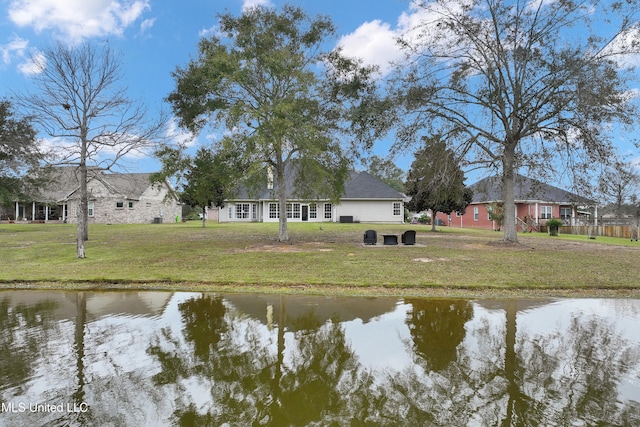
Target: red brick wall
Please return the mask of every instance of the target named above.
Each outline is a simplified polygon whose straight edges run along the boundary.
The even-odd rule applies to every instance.
[[[464,215],[458,216],[455,212],[448,216],[438,212],[437,219],[442,221],[444,225],[449,225],[453,227],[468,228],[497,229],[497,224],[488,219],[488,211],[487,209],[490,204],[476,204],[468,206]],[[536,218],[536,209],[535,204],[517,204],[516,207],[518,217],[524,220],[527,215],[532,218]],[[543,206],[551,206],[551,218],[560,218],[560,205],[555,205],[539,203],[537,216],[539,224],[544,224],[545,220],[541,219]],[[478,219],[474,219],[474,210],[476,207],[478,211]]]

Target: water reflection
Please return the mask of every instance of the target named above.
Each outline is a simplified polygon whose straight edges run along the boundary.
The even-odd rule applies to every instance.
[[[298,426],[307,425],[422,425],[429,426],[640,425],[640,334],[637,329],[640,300],[518,300],[480,301],[433,299],[349,298],[144,292],[29,292],[7,291],[0,294],[0,425],[213,425]]]

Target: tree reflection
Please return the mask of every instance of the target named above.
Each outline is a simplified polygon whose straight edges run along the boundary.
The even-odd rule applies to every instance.
[[[629,401],[623,403],[619,400],[618,391],[624,375],[637,369],[640,351],[615,332],[615,325],[605,323],[602,318],[574,316],[568,329],[546,335],[532,336],[517,330],[516,321],[518,312],[515,301],[504,301],[505,321],[503,328],[488,321],[476,329],[473,340],[458,341],[456,358],[451,357],[453,345],[446,333],[438,334],[437,313],[449,312],[452,317],[442,322],[453,326],[452,337],[470,317],[465,309],[443,311],[444,301],[438,309],[418,300],[408,318],[419,365],[393,374],[377,390],[386,402],[378,420],[392,420],[391,424],[438,426],[461,425],[529,426],[546,425],[610,425],[631,426],[640,425],[640,403]],[[437,335],[443,337],[443,344],[431,346]],[[454,319],[454,312],[460,313],[460,319]],[[434,359],[434,353],[444,356]]]
[[[407,298],[405,302],[411,304],[412,308],[408,314],[407,323],[413,340],[415,352],[424,359],[431,370],[440,371],[457,359],[457,348],[464,339],[466,333],[465,324],[473,316],[473,308],[467,300],[453,300],[415,299]]]
[[[193,358],[187,350],[163,350],[160,345],[152,346],[148,351],[157,357],[162,366],[162,372],[155,377],[158,384],[178,383],[194,376],[201,382],[209,382],[213,405],[205,412],[192,401],[187,401],[174,413],[180,425],[219,425],[223,424],[265,426],[326,424],[330,421],[342,420],[341,424],[358,416],[366,417],[367,394],[371,383],[371,377],[358,371],[358,363],[345,338],[343,330],[337,321],[319,325],[308,317],[292,320],[292,324],[320,326],[315,329],[303,329],[293,333],[293,340],[285,339],[286,303],[281,298],[279,312],[275,314],[278,327],[274,354],[273,346],[266,342],[265,328],[256,321],[233,319],[224,308],[222,299],[204,297],[191,300],[179,306],[185,326],[183,332],[186,340],[193,344]],[[165,331],[165,337],[177,345],[178,340]],[[347,390],[352,398],[344,399]],[[292,348],[285,348],[288,341]]]
[[[12,306],[9,298],[2,298],[0,302],[0,383],[3,390],[21,384],[32,375],[32,366],[41,354],[40,348],[45,346],[47,342],[48,332],[56,326],[53,315],[57,305],[54,301],[43,301],[32,305],[22,304]]]

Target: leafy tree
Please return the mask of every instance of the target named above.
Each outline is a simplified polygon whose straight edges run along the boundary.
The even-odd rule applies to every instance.
[[[407,205],[409,209],[417,212],[432,210],[432,230],[435,230],[437,211],[449,214],[454,211],[463,212],[471,201],[473,196],[472,191],[464,186],[464,174],[453,152],[448,148],[446,143],[438,136],[425,140],[425,147],[416,153],[409,172],[405,186],[407,195],[413,197]]]
[[[498,224],[498,229],[499,231],[504,222],[504,208],[503,203],[495,202],[490,205],[489,214],[489,220],[494,221]]]
[[[368,173],[380,179],[399,192],[403,192],[404,190],[405,172],[396,165],[392,160],[379,157],[374,155],[363,161],[367,168]]]
[[[540,170],[568,165],[578,181],[581,172],[594,164],[601,164],[609,159],[613,150],[611,139],[616,124],[632,126],[637,116],[633,98],[627,90],[633,69],[625,64],[626,55],[639,52],[640,45],[637,40],[638,5],[636,1],[621,2],[541,1],[535,2],[488,0],[433,0],[414,3],[428,19],[402,40],[409,62],[398,67],[395,94],[403,106],[398,112],[406,122],[397,133],[399,146],[408,146],[419,136],[422,129],[451,134],[448,139],[467,160],[500,170],[503,181],[504,212],[514,212],[514,182],[516,171],[523,167]],[[504,241],[517,242],[515,215],[505,215]]]
[[[17,118],[11,104],[8,100],[0,100],[0,205],[6,205],[24,197],[34,187],[27,184],[34,175],[27,172],[38,167],[43,157],[36,143],[36,132],[27,118]]]
[[[68,48],[60,43],[43,51],[43,59],[33,61],[37,68],[34,80],[34,90],[16,95],[19,105],[31,113],[34,121],[44,133],[54,139],[57,150],[56,164],[74,165],[78,167],[80,188],[78,212],[77,258],[85,258],[84,241],[88,239],[88,209],[87,168],[94,166],[109,169],[120,163],[126,155],[140,152],[156,143],[159,139],[165,123],[162,114],[158,121],[150,122],[146,116],[146,109],[140,104],[129,99],[120,83],[122,79],[120,58],[107,44],[100,47],[88,44]]]
[[[220,208],[224,206],[224,201],[230,197],[242,166],[238,165],[236,153],[222,150],[217,150],[213,147],[200,147],[194,156],[186,155],[182,149],[165,145],[155,153],[163,165],[162,170],[151,177],[154,182],[163,181],[170,177],[176,178],[178,189],[181,193],[181,200],[189,206],[200,208],[202,215],[202,227],[205,227],[207,207],[215,206]]]
[[[206,208],[210,206],[223,207],[225,199],[227,199],[233,180],[236,171],[231,162],[233,158],[229,159],[228,153],[220,152],[215,153],[208,149],[204,148],[200,148],[193,159],[193,167],[185,173],[185,178],[187,182],[183,189],[182,200],[192,206],[199,206],[202,210],[202,226],[205,227],[206,215]]]
[[[339,134],[349,132],[354,135],[353,141],[370,143],[378,128],[370,112],[376,110],[376,95],[370,79],[373,69],[361,67],[357,62],[342,57],[338,51],[324,52],[328,37],[335,35],[334,26],[327,17],[309,18],[299,7],[285,6],[279,11],[263,7],[251,8],[238,18],[229,14],[220,15],[220,34],[200,41],[197,59],[173,72],[177,88],[167,97],[181,125],[195,133],[209,122],[226,130],[225,149],[233,146],[247,166],[247,175],[254,179],[263,179],[268,168],[274,176],[274,187],[279,203],[279,241],[288,240],[286,209],[286,199],[290,192],[296,192],[298,197],[311,198],[321,194],[335,200],[340,197],[347,174],[348,154],[340,142]],[[294,173],[294,188],[287,188],[287,173]]]

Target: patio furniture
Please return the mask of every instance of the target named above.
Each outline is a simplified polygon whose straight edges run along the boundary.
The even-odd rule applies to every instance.
[[[383,244],[386,245],[398,245],[398,235],[394,234],[383,234]]]
[[[401,240],[403,244],[408,245],[415,245],[416,241],[416,231],[412,230],[406,230],[402,235],[402,236]]]
[[[376,245],[377,243],[377,234],[375,230],[367,230],[364,234],[364,244],[367,245]]]

